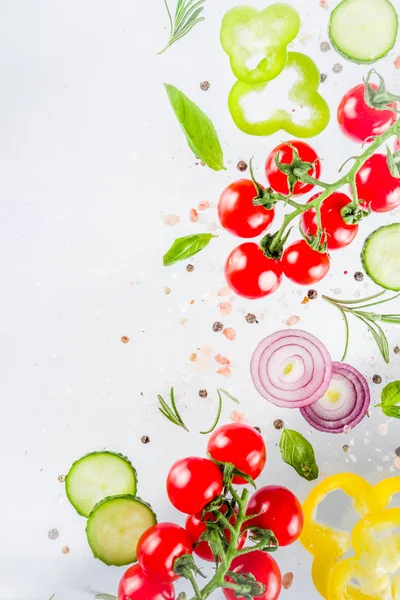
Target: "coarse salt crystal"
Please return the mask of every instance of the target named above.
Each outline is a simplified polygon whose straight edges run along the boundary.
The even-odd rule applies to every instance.
[[[236,333],[234,329],[232,328],[225,328],[223,331],[224,336],[228,339],[228,340],[233,341],[236,339]]]
[[[232,309],[232,305],[230,302],[226,301],[219,304],[219,310],[221,315],[224,316],[228,315],[231,313]]]
[[[174,226],[178,224],[180,220],[180,217],[176,214],[166,214],[168,215],[164,215],[163,218],[164,224],[168,225],[169,226]]]
[[[230,365],[231,363],[229,359],[225,357],[220,354],[218,354],[214,356],[215,361],[219,364],[224,365]]]
[[[193,208],[191,208],[189,214],[189,220],[194,223],[197,223],[198,221],[198,211]]]
[[[210,206],[210,203],[207,201],[203,201],[198,204],[198,210],[203,211],[203,210],[207,210]]]
[[[224,366],[217,370],[217,374],[219,374],[225,377],[230,377],[231,373],[231,370],[229,366]]]
[[[246,421],[245,417],[243,412],[239,411],[233,411],[230,416],[231,421],[239,423],[245,423]]]
[[[301,320],[302,319],[298,316],[291,316],[291,317],[287,319],[285,324],[288,326],[293,326],[300,322]]]

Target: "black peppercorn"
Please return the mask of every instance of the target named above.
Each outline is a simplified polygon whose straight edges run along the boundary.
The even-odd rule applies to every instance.
[[[215,322],[212,327],[213,331],[215,332],[219,332],[223,330],[223,324],[220,322]]]

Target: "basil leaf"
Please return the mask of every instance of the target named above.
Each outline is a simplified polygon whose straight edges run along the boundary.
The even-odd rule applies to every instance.
[[[172,107],[184,132],[188,142],[189,146],[196,156],[212,169],[216,171],[225,170],[223,162],[223,152],[214,125],[208,116],[193,102],[182,92],[170,84],[164,84]]]
[[[383,412],[386,416],[391,417],[400,418],[400,406],[395,406],[400,403],[400,381],[394,381],[385,386],[386,387],[382,390],[381,399],[381,403],[376,405],[376,407],[381,407]]]
[[[319,472],[313,448],[309,441],[301,434],[293,430],[287,429],[285,428],[282,433],[279,445],[282,457],[285,462],[293,467],[299,475],[309,481],[317,479]]]
[[[115,596],[106,594],[99,594],[95,596],[95,599],[98,600],[117,600],[117,598]]]
[[[184,260],[196,254],[208,245],[210,241],[213,237],[217,237],[210,233],[205,233],[201,234],[198,234],[177,238],[173,243],[170,249],[166,253],[163,258],[163,262],[164,266],[169,266],[179,261]]]

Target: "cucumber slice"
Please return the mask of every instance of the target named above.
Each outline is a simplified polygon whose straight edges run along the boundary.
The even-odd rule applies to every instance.
[[[69,500],[79,514],[87,518],[94,506],[106,497],[123,494],[136,495],[137,480],[136,471],[127,458],[119,454],[107,451],[89,453],[73,464],[66,478],[66,493]]]
[[[130,564],[136,561],[136,548],[139,538],[146,530],[157,522],[156,517],[150,506],[138,498],[128,495],[122,495],[106,498],[97,504],[88,517],[86,532],[89,544],[94,556],[107,565],[122,566]]]
[[[386,289],[396,291],[400,291],[400,223],[395,223],[390,225],[381,227],[370,235],[365,242],[362,253],[362,259],[365,270],[375,283]]]
[[[372,63],[387,55],[395,44],[398,31],[398,15],[390,0],[343,0],[333,11],[330,18],[329,35],[332,43],[337,52],[349,60],[358,63]]]

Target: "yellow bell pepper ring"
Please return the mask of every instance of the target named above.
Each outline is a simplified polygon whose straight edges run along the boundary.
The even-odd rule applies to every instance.
[[[287,61],[284,71],[292,70],[296,73],[297,79],[287,93],[290,105],[297,107],[292,112],[279,107],[283,102],[281,97],[276,98],[277,106],[266,110],[266,118],[260,122],[252,118],[245,105],[250,103],[251,98],[258,100],[257,96],[268,89],[268,83],[255,85],[239,81],[235,83],[230,93],[228,103],[231,115],[238,128],[251,135],[264,136],[271,135],[282,129],[296,138],[307,138],[315,136],[322,132],[328,124],[330,119],[330,108],[318,91],[320,83],[320,73],[312,59],[303,54],[295,52],[289,52]],[[296,112],[306,113],[305,116],[297,119]]]
[[[282,3],[276,3],[261,11],[249,6],[238,6],[228,11],[223,18],[220,35],[221,45],[229,57],[232,70],[236,77],[241,81],[251,84],[265,83],[279,75],[285,67],[287,56],[287,45],[294,40],[299,32],[301,24],[298,12],[292,6]]]

